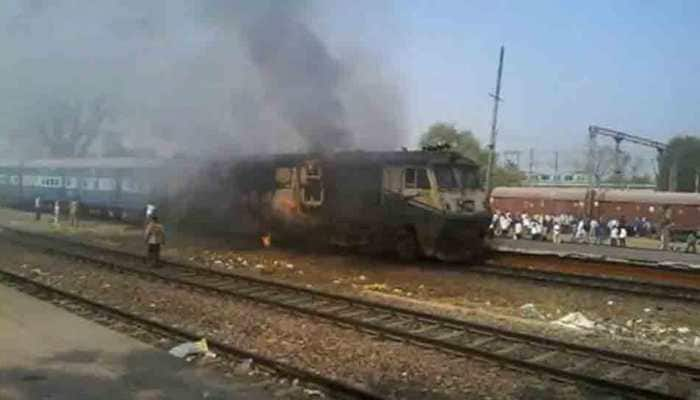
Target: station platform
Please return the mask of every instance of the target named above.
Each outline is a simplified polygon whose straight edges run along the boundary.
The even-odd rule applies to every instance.
[[[48,303],[41,301],[0,284],[0,400],[77,400],[90,399],[135,400],[250,399],[254,400],[271,399],[272,395],[244,382],[225,381],[211,372],[195,367],[160,350],[72,314]]]
[[[513,254],[540,255],[546,255],[566,258],[585,259],[597,261],[612,262],[649,266],[683,269],[700,270],[700,254],[696,254],[629,247],[622,248],[605,245],[595,245],[566,242],[558,244],[542,241],[536,241],[525,239],[517,240],[502,238],[491,239],[491,247],[496,251]]]

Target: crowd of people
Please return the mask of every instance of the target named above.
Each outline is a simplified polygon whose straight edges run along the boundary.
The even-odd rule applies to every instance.
[[[579,217],[569,214],[552,215],[548,214],[536,214],[531,216],[526,213],[514,214],[507,212],[496,211],[493,215],[490,227],[491,232],[494,237],[506,237],[516,240],[526,238],[536,240],[551,241],[558,244],[562,242],[562,235],[570,234],[572,242],[627,247],[627,237],[633,236],[638,237],[645,237],[654,234],[657,230],[654,224],[646,218],[636,218],[629,223],[624,216],[618,218],[602,219]]]

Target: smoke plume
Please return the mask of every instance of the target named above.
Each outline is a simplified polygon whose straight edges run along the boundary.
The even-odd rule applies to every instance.
[[[350,148],[373,149],[394,149],[403,144],[403,112],[398,82],[388,74],[380,57],[372,57],[370,51],[351,55],[333,49],[314,26],[315,11],[314,2],[293,1],[191,0],[108,0],[97,2],[86,0],[10,0],[0,5],[0,46],[4,47],[0,64],[0,84],[4,94],[0,100],[0,140],[13,149],[7,154],[33,157],[57,155],[44,133],[57,132],[62,155],[154,152],[163,156],[182,153],[208,158],[231,157],[244,154],[298,151],[327,151]],[[74,149],[64,139],[75,139]],[[58,117],[53,110],[63,110]]]

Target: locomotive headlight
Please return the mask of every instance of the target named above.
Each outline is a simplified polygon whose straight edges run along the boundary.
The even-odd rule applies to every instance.
[[[475,209],[475,204],[474,200],[468,200],[464,199],[466,200],[460,200],[458,204],[463,211],[469,212],[473,212]]]

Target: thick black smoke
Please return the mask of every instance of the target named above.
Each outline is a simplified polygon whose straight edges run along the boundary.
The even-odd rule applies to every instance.
[[[311,150],[320,151],[347,148],[353,144],[352,136],[345,126],[345,112],[339,94],[344,71],[338,60],[333,58],[323,42],[304,22],[303,2],[289,3],[274,1],[262,1],[253,6],[248,1],[231,1],[213,0],[205,3],[206,13],[218,24],[225,29],[237,29],[261,77],[265,93],[264,97],[306,141]]]

